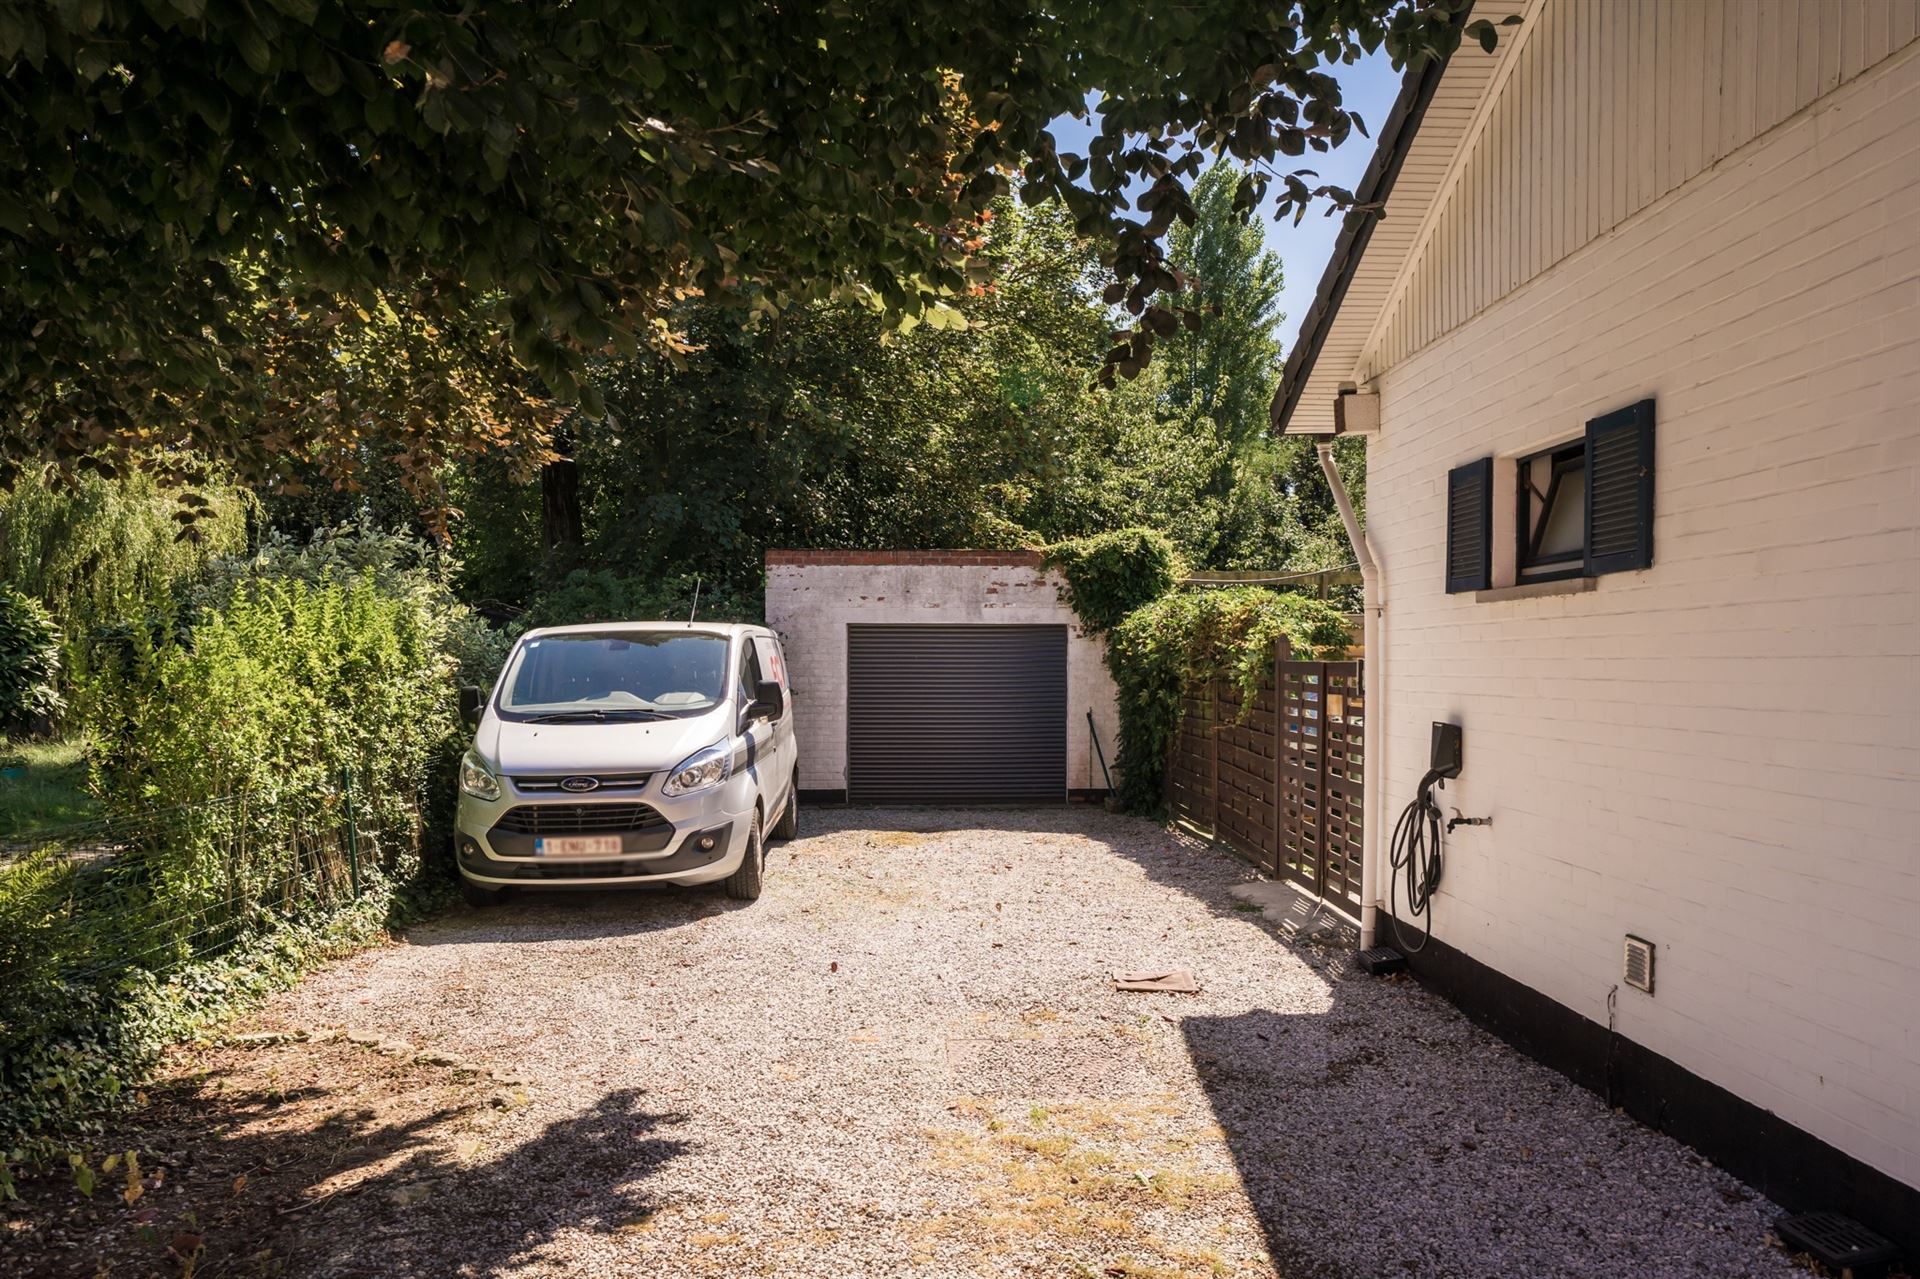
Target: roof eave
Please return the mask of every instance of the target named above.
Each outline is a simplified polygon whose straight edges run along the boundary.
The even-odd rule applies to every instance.
[[[1335,317],[1382,212],[1349,211],[1345,216],[1341,232],[1286,363],[1270,409],[1271,431],[1276,434],[1285,433]],[[1441,55],[1406,73],[1399,96],[1381,130],[1375,152],[1354,194],[1359,206],[1385,206],[1428,109],[1445,73],[1449,57]],[[1466,5],[1453,17],[1457,26],[1465,26],[1471,7]]]

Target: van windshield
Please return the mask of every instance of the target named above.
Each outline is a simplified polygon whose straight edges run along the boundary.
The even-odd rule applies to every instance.
[[[525,641],[503,678],[498,710],[505,718],[555,722],[679,717],[701,713],[720,703],[726,692],[727,637],[705,632],[627,633],[582,633],[542,636]]]

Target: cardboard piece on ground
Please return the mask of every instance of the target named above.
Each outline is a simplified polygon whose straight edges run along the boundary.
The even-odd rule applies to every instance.
[[[1110,974],[1115,990],[1126,991],[1185,993],[1199,993],[1201,988],[1191,972],[1184,969],[1150,969],[1146,970],[1115,971]]]

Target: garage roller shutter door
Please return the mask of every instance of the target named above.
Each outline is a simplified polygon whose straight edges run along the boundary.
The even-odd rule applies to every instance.
[[[850,625],[848,631],[848,801],[883,804],[1052,803],[1066,799],[1066,626],[985,624],[981,625]]]

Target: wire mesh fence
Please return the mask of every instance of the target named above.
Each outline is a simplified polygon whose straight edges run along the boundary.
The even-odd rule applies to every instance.
[[[235,794],[192,804],[152,808],[37,834],[0,845],[0,1002],[27,986],[50,981],[90,982],[115,970],[138,968],[160,975],[288,921],[339,911],[371,889],[382,889],[418,861],[423,817],[418,800],[369,803],[356,790],[351,772],[343,770],[329,784],[294,795]]]

